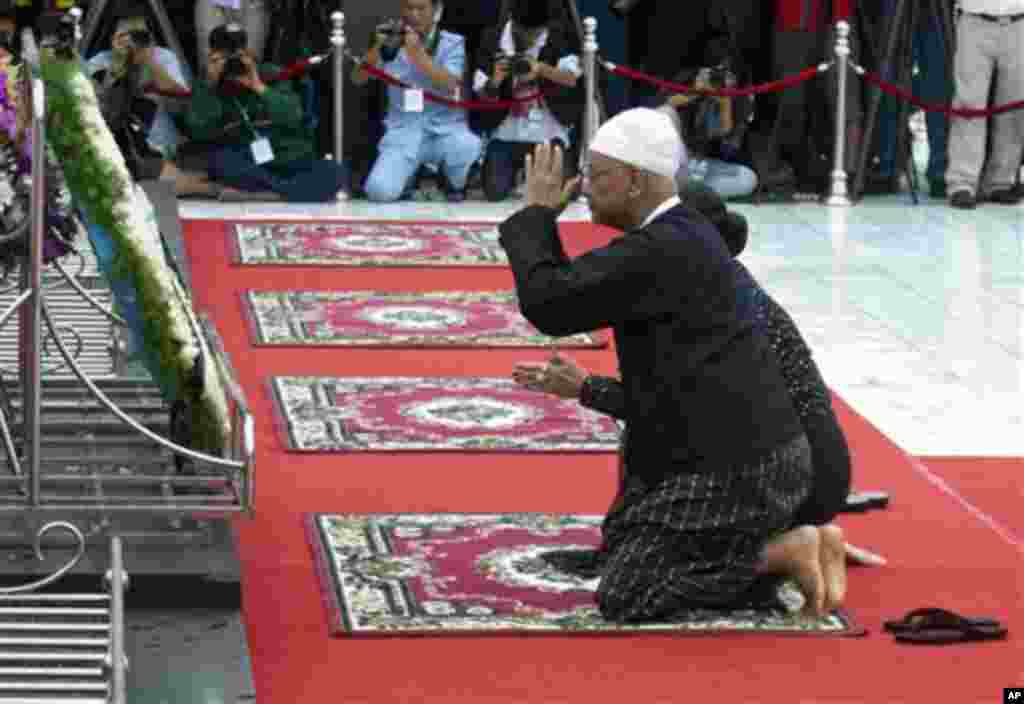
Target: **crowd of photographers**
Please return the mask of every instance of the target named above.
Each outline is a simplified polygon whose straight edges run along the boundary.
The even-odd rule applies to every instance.
[[[355,63],[347,79],[362,88],[347,98],[346,109],[366,117],[359,144],[346,143],[344,166],[323,157],[333,124],[320,116],[332,80],[326,67],[281,78],[281,66],[259,62],[267,44],[281,57],[284,36],[299,47],[320,46],[306,35],[327,36],[318,0],[279,0],[249,33],[253,13],[230,11],[227,4],[195,0],[199,37],[195,76],[184,58],[155,43],[151,9],[135,0],[112,0],[109,44],[86,60],[109,123],[136,177],[173,180],[178,193],[232,200],[332,201],[354,194],[385,203],[413,196],[425,177],[434,177],[447,200],[459,202],[475,187],[494,202],[514,193],[526,153],[537,143],[558,143],[568,151],[567,169],[576,167],[584,103],[581,40],[575,18],[564,0],[447,0],[400,0],[400,14],[375,26],[362,64]],[[688,170],[679,179],[700,181],[726,198],[829,190],[837,81],[833,71],[775,94],[714,98],[665,92],[643,81],[630,81],[624,106],[655,106],[672,116],[689,151]],[[626,64],[662,79],[709,89],[727,88],[790,75],[832,57],[832,3],[821,0],[785,0],[666,3],[653,0],[609,0],[627,40]],[[948,120],[942,113],[928,113],[929,193],[967,208],[981,198],[1012,204],[1018,201],[1019,111],[992,120],[998,158],[985,159],[985,120],[954,120],[951,140]],[[851,79],[847,97],[847,172],[854,173],[861,149],[869,149],[867,193],[898,191],[904,154],[896,154],[899,102],[884,100],[873,145],[864,145],[864,83]],[[911,29],[916,90],[934,102],[986,103],[969,97],[988,84],[972,71],[949,78],[936,18],[925,15]],[[1024,15],[1024,0],[984,0],[1006,12],[973,14],[969,5],[983,0],[964,0],[957,21],[957,63],[984,63],[984,44],[968,32],[1006,34],[987,38],[1010,47]],[[896,9],[893,0],[862,0],[854,27],[854,52],[865,65],[873,62],[862,27],[872,17],[876,28],[886,26]],[[0,10],[0,56],[17,54],[17,15],[15,5]],[[269,21],[297,8],[309,11],[304,30],[289,32]],[[1013,72],[1005,57],[988,57],[990,68]],[[466,110],[464,101],[497,103],[500,109]],[[879,71],[892,81],[901,56]],[[599,74],[599,93],[613,79]],[[989,194],[978,193],[979,180],[988,183]],[[385,84],[375,68],[398,81]],[[376,92],[380,109],[366,97]]]

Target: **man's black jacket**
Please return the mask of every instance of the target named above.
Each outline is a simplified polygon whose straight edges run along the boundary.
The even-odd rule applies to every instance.
[[[717,231],[699,215],[678,205],[645,226],[570,261],[564,253],[553,210],[534,206],[519,211],[500,226],[500,241],[509,256],[522,314],[544,334],[562,336],[609,327],[613,328],[626,402],[626,420],[629,438],[625,459],[631,474],[652,482],[673,471],[713,472],[732,464],[752,462],[803,432],[774,359],[754,328],[753,316],[740,305],[733,261]]]

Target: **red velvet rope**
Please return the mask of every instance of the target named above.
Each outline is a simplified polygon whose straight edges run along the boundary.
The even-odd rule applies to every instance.
[[[650,83],[670,92],[720,97],[737,97],[779,91],[808,80],[828,69],[829,65],[809,67],[794,75],[778,80],[758,85],[734,89],[706,90],[697,90],[691,86],[664,80],[630,68],[616,65],[609,62],[604,62],[605,67],[612,73],[629,79],[642,81]]]
[[[424,90],[424,99],[430,102],[436,102],[450,107],[478,111],[494,111],[507,110],[519,105],[534,101],[542,97],[542,93],[538,91],[525,97],[511,100],[493,100],[487,99],[479,101],[460,101],[444,97]],[[407,88],[412,87],[386,72],[376,67],[366,63],[361,63],[360,68],[372,76],[392,85]]]
[[[1024,108],[1024,100],[1014,102],[983,109],[973,108],[957,108],[943,104],[928,103],[918,98],[908,91],[901,87],[883,80],[877,73],[860,70],[862,76],[866,81],[875,85],[881,90],[897,98],[902,99],[927,112],[940,112],[949,116],[965,118],[984,118],[1003,113]]]

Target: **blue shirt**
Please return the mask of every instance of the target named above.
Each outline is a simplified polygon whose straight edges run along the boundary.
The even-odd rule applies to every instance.
[[[384,122],[388,131],[397,130],[409,131],[417,136],[442,136],[468,129],[465,110],[425,100],[422,113],[403,110],[403,94],[405,89],[397,86],[388,86],[388,111]],[[465,41],[463,36],[441,30],[438,40],[437,48],[432,58],[434,65],[445,70],[461,81],[465,71]],[[381,68],[407,85],[431,93],[445,95],[442,90],[422,71],[409,60],[406,50],[403,48],[394,60],[382,64]],[[444,95],[450,98],[456,96]]]

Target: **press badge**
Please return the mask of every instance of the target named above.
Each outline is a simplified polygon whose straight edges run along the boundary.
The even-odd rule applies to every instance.
[[[403,91],[403,110],[407,112],[424,112],[424,94],[422,90],[416,89],[407,89]]]
[[[254,161],[258,166],[274,160],[274,154],[269,139],[265,138],[259,138],[251,144],[251,150]]]

